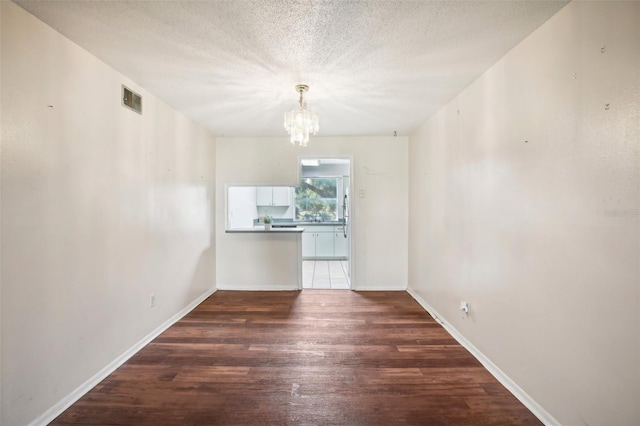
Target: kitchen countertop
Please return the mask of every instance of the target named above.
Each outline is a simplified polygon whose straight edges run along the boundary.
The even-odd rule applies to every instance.
[[[345,224],[341,221],[326,221],[322,222],[293,222],[298,225],[313,226],[341,226]]]
[[[325,221],[321,222],[303,221],[290,221],[277,221],[272,223],[272,229],[280,230],[287,229],[295,229],[301,226],[344,226],[344,223],[341,221]],[[262,230],[264,224],[254,222],[254,230]],[[251,230],[251,227],[246,229]]]
[[[271,228],[270,230],[266,230],[261,227],[258,228],[248,228],[232,229],[228,229],[224,232],[229,233],[278,233],[291,234],[302,233],[305,229],[301,227],[289,228]]]

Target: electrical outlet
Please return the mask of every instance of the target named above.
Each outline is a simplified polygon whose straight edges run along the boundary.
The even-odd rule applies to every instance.
[[[151,308],[155,307],[156,299],[156,295],[151,293],[149,301],[150,303],[150,308]]]
[[[469,303],[465,301],[461,301],[459,306],[460,307],[458,308],[466,314],[470,313],[469,312]]]
[[[361,198],[365,198],[365,196],[366,194],[364,189],[360,189],[359,192],[359,197]]]

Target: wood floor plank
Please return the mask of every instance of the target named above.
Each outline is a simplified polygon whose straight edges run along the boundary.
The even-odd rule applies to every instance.
[[[167,330],[53,421],[53,425],[298,425],[538,425],[539,421],[438,324],[405,292],[358,292],[335,290],[306,290],[299,292],[246,292],[218,291],[180,321]]]

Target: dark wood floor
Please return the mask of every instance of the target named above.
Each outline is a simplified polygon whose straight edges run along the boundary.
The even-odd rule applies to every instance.
[[[263,425],[489,425],[542,424],[503,387],[405,292],[355,292],[340,290],[305,290],[300,292],[240,292],[218,291],[187,316],[156,339],[57,418],[52,425]]]

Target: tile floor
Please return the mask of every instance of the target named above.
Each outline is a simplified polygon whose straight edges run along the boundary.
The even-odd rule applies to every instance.
[[[349,283],[346,272],[347,266],[346,261],[303,261],[303,289],[349,289]]]

